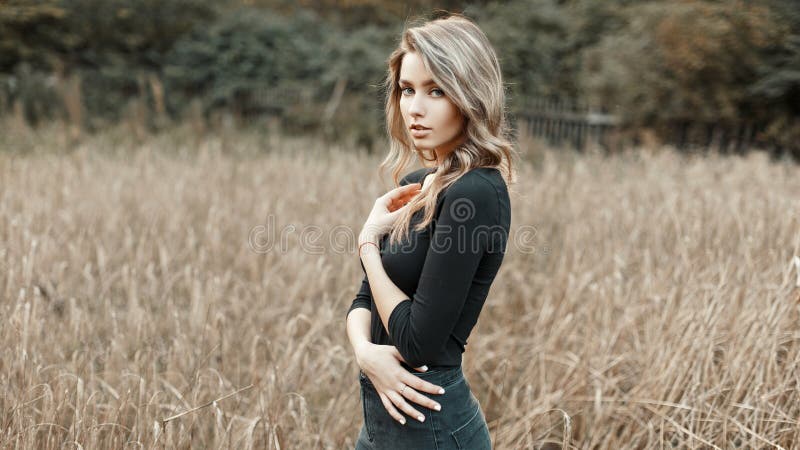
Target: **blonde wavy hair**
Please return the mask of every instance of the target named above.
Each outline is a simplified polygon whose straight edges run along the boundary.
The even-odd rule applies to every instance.
[[[436,155],[431,151],[432,159],[415,147],[400,111],[401,90],[399,81],[402,59],[408,52],[416,52],[434,81],[460,111],[465,122],[464,141],[440,162],[434,179],[424,193],[413,198],[392,226],[389,243],[394,244],[407,238],[409,225],[415,212],[425,207],[424,217],[415,227],[415,232],[424,229],[433,219],[438,195],[471,169],[482,167],[498,168],[507,186],[517,183],[513,160],[516,152],[509,138],[509,129],[506,119],[505,88],[499,63],[494,49],[481,29],[467,17],[456,13],[446,13],[440,17],[412,27],[406,26],[398,46],[388,58],[388,74],[384,82],[386,123],[391,150],[379,167],[379,175],[390,169],[395,186],[399,185],[399,177],[415,157],[426,167],[432,167],[428,163],[436,161]]]

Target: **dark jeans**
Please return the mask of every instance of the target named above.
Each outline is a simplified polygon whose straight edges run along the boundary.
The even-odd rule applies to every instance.
[[[412,372],[416,376],[444,388],[445,394],[429,394],[425,392],[420,393],[440,403],[442,407],[440,412],[409,401],[412,406],[425,416],[425,422],[419,422],[398,408],[397,409],[406,419],[406,424],[402,425],[390,415],[384,406],[373,384],[363,372],[359,373],[361,389],[362,410],[364,422],[356,443],[356,450],[404,450],[408,449],[421,450],[447,450],[452,449],[491,450],[490,435],[484,414],[477,399],[472,393],[460,366],[455,367],[430,367],[426,373]]]

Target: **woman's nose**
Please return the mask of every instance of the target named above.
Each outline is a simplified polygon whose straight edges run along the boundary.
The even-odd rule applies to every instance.
[[[409,106],[409,113],[413,116],[420,116],[424,114],[424,107],[422,99],[418,95],[414,95]]]

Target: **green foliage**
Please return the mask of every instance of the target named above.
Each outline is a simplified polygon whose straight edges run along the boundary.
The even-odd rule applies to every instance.
[[[27,62],[39,67],[57,70],[61,64],[68,70],[125,63],[129,66],[156,69],[163,65],[163,56],[177,39],[192,28],[214,17],[214,11],[209,2],[198,0],[32,0],[21,2],[11,2],[0,9],[0,49],[4,50],[0,59],[0,70],[7,71],[18,63]]]
[[[130,104],[161,114],[163,104],[167,114],[178,119],[191,105],[208,117],[227,111],[244,120],[267,115],[281,117],[285,130],[320,131],[331,139],[353,139],[369,147],[385,134],[382,84],[386,74],[386,61],[409,17],[437,15],[425,0],[399,3],[380,0],[341,1],[223,0],[11,0],[0,7],[0,110],[20,103],[26,118],[33,122],[68,114],[95,126],[125,117]],[[534,97],[565,96],[610,108],[629,126],[664,130],[677,123],[717,124],[735,128],[744,123],[757,125],[762,141],[800,152],[800,11],[795,0],[684,0],[673,2],[650,0],[547,0],[471,1],[446,0],[436,6],[471,16],[486,33],[500,55],[512,113],[523,111]],[[81,89],[65,90],[63,80],[78,74]],[[75,95],[85,114],[75,112]]]
[[[337,81],[345,80],[347,88],[335,114],[331,118],[325,129],[326,136],[335,139],[348,137],[369,148],[385,133],[383,84],[387,75],[386,63],[402,30],[402,27],[380,27],[370,25],[345,33],[340,33],[337,37],[337,45],[333,48],[327,69],[321,80],[324,92],[333,93]]]
[[[58,48],[64,45],[61,41],[69,42],[63,34],[63,24],[68,14],[67,10],[60,2],[37,0],[38,1],[11,1],[0,7],[0,73],[12,73],[18,64],[26,63],[31,69],[51,69],[49,61],[51,55]]]
[[[96,119],[116,121],[130,97],[139,96],[146,97],[147,93],[142,91],[141,80],[143,74],[158,72],[165,61],[165,55],[178,38],[193,28],[213,19],[215,12],[210,2],[199,0],[31,0],[10,2],[0,9],[0,70],[5,76],[6,86],[21,86],[19,67],[26,66],[29,73],[54,73],[56,83],[70,73],[78,73],[82,80],[83,107]],[[5,97],[22,102],[25,112],[35,118],[45,118],[51,116],[33,105],[44,95],[49,95],[47,102],[56,105],[60,103],[57,92],[48,89],[33,97],[29,92],[8,87]]]
[[[194,31],[178,41],[168,56],[164,72],[170,100],[176,109],[196,95],[202,98],[204,111],[209,112],[222,108],[231,110],[242,116],[268,112],[280,114],[287,112],[299,98],[312,99],[316,94],[315,82],[323,72],[326,60],[325,44],[328,31],[325,23],[310,13],[305,13],[286,18],[265,12],[240,9],[225,14],[211,27]]]
[[[586,96],[598,103],[617,106],[624,122],[630,126],[645,126],[661,129],[676,123],[715,124],[734,129],[745,123],[757,123],[764,133],[760,135],[763,141],[798,149],[798,145],[787,138],[792,121],[796,123],[799,85],[797,39],[798,15],[784,15],[776,4],[722,1],[699,1],[672,2],[650,2],[631,5],[620,11],[624,21],[618,29],[606,33],[597,43],[586,50],[584,70],[579,75]]]
[[[782,147],[791,150],[796,154],[800,154],[800,11],[795,3],[788,1],[779,1],[773,6],[788,30],[782,40],[781,45],[766,54],[764,63],[757,67],[758,80],[749,87],[748,96],[759,100],[761,108],[755,112],[761,120],[767,121],[769,125],[764,134],[768,138]]]
[[[527,98],[558,93],[574,93],[570,75],[564,72],[563,64],[570,47],[570,20],[556,0],[515,0],[507,2],[493,2],[483,7],[471,7],[466,12],[483,28],[496,50],[508,85],[509,99],[513,108],[523,108]]]
[[[740,107],[745,100],[746,87],[755,80],[755,71],[762,51],[778,43],[778,33],[769,26],[769,11],[753,5],[734,9],[718,3],[697,1],[673,4],[649,3],[630,7],[624,12],[627,19],[624,27],[617,32],[608,34],[594,47],[587,52],[588,69],[582,74],[586,89],[598,102],[619,104],[626,122],[647,125],[669,120],[695,120],[703,122],[734,122],[740,115]]]
[[[51,120],[57,118],[59,114],[63,114],[63,108],[60,102],[54,101],[57,97],[52,74],[34,68],[29,64],[25,63],[16,66],[12,75],[3,77],[0,86],[0,98],[10,99],[13,95],[26,99],[20,105],[24,119],[29,123],[34,125],[44,120]],[[7,109],[14,105],[6,104]],[[9,103],[5,99],[2,103]]]

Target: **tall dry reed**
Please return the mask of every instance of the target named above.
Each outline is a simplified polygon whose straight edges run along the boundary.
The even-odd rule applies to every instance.
[[[135,143],[113,132],[90,139],[67,152],[54,147],[52,135],[26,136],[26,152],[14,149],[6,137],[0,165],[0,447],[24,449],[97,448],[352,448],[362,420],[356,368],[344,330],[345,314],[363,276],[355,251],[355,237],[375,198],[389,188],[374,177],[379,159],[320,142],[230,133],[205,138],[177,132]],[[466,349],[464,371],[486,413],[497,449],[535,448],[566,443],[572,448],[797,448],[800,437],[800,345],[797,270],[790,262],[800,251],[800,168],[755,154],[742,158],[682,156],[668,150],[631,152],[613,156],[577,155],[530,147],[520,173],[520,196],[512,199],[512,232],[506,259]]]

